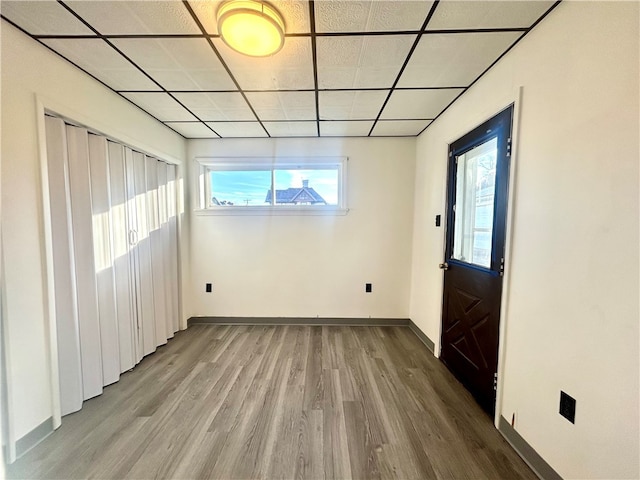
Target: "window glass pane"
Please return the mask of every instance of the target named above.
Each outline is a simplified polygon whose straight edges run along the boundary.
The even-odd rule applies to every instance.
[[[495,183],[497,156],[497,137],[457,157],[454,238],[452,258],[489,268],[491,263],[491,257],[494,211]]]
[[[271,201],[266,199],[271,187],[271,170],[247,170],[245,171],[210,171],[210,205],[217,206],[231,205],[238,206],[261,206],[268,205]]]
[[[338,168],[328,168],[326,169],[275,169],[276,204],[281,205],[338,205]],[[268,195],[269,202],[271,197],[271,191]]]

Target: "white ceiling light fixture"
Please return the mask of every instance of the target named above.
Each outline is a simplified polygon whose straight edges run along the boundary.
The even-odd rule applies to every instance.
[[[218,32],[225,43],[231,48],[247,56],[263,57],[275,54],[283,47],[285,28],[284,22],[279,12],[272,6],[264,1],[256,0],[230,0],[220,6],[217,13],[217,20]]]

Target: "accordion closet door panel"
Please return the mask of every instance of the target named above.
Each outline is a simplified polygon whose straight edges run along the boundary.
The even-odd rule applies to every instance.
[[[156,348],[155,308],[154,299],[150,233],[147,209],[149,208],[147,196],[146,181],[146,167],[145,156],[138,152],[132,151],[133,178],[135,194],[134,202],[135,208],[135,225],[133,229],[134,247],[136,263],[136,303],[142,335],[142,351],[144,355],[154,352]]]
[[[47,116],[45,120],[48,175],[48,184],[51,224],[56,326],[61,414],[66,415],[81,409],[83,400],[82,373],[80,353],[80,343],[77,313],[75,274],[71,232],[71,215],[69,201],[67,148],[65,124],[62,120]]]
[[[128,204],[126,183],[125,160],[125,147],[117,143],[108,141],[108,149],[110,193],[110,210],[112,234],[113,260],[118,326],[120,373],[131,369],[138,363],[137,348],[138,329],[134,303],[135,299],[135,291],[133,287],[131,263],[129,224],[127,209]]]
[[[160,162],[151,157],[145,156],[146,170],[146,177],[147,199],[148,203],[147,210],[151,256],[152,277],[155,321],[156,345],[166,344],[168,336],[166,326],[166,308],[165,301],[163,249],[161,231],[160,229],[158,183],[158,167]]]
[[[69,184],[74,253],[81,360],[83,383],[83,396],[85,400],[101,394],[103,385],[103,374],[96,278],[92,232],[93,232],[89,172],[88,143],[88,133],[86,129],[67,125],[68,162],[69,166]]]
[[[110,213],[111,204],[110,197],[108,159],[107,141],[105,137],[89,133],[89,163],[90,171],[91,203],[93,215],[93,235],[94,263],[95,267],[102,357],[103,385],[109,385],[119,380],[120,368],[119,339],[114,272],[112,246],[112,225]]]

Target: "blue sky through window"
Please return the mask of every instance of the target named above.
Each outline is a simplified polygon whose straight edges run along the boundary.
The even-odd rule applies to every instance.
[[[252,170],[220,171],[210,171],[211,196],[216,198],[219,204],[229,204],[223,202],[229,202],[234,205],[243,206],[258,206],[269,205],[264,202],[271,187],[271,170]],[[276,169],[276,190],[284,190],[288,188],[301,188],[304,180],[308,180],[308,186],[313,189],[324,198],[328,205],[338,205],[338,169],[292,169],[286,170]]]

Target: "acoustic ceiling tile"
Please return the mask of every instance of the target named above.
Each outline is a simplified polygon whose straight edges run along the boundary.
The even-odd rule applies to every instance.
[[[205,39],[197,38],[169,38],[158,39],[140,38],[113,39],[112,43],[126,55],[148,73],[166,89],[171,90],[236,90],[235,85],[211,47]]]
[[[245,138],[268,137],[265,131],[258,122],[207,122],[207,124],[217,132],[222,138],[231,137],[241,137]]]
[[[117,1],[107,0],[95,1],[76,0],[66,2],[72,9],[101,33],[105,35],[118,34],[200,34],[201,32],[185,6],[179,1]]]
[[[314,82],[311,45],[310,38],[287,38],[281,51],[270,57],[250,57],[236,52],[230,48],[220,38],[214,38],[213,42],[243,90],[270,90],[291,89],[298,90],[314,88]]]
[[[320,119],[341,120],[375,119],[377,116],[388,94],[389,90],[370,90],[368,91],[323,91],[319,92],[319,97]]]
[[[3,0],[1,7],[2,15],[33,35],[91,35],[94,33],[61,5],[53,1],[11,1]]]
[[[105,83],[115,90],[160,90],[160,88],[111,47],[101,39],[48,39],[42,41],[49,47]]]
[[[246,95],[252,106],[261,120],[316,120],[315,96],[314,92],[306,91],[301,92],[247,92]]]
[[[404,71],[398,83],[398,87],[414,87],[467,86],[472,82],[521,36],[522,32],[484,32],[480,33],[431,34],[423,35]]]
[[[368,135],[373,123],[372,119],[369,121],[326,121],[320,122],[320,132],[322,137],[333,136],[345,137],[352,136],[358,136],[363,137]]]
[[[251,111],[245,100],[239,92],[219,92],[214,93],[174,93],[175,97],[181,102],[203,121],[221,121],[230,120],[234,121],[251,120],[255,120],[255,116]]]
[[[317,137],[317,123],[314,121],[300,121],[296,122],[263,122],[263,124],[269,133],[271,137]]]
[[[123,93],[122,95],[129,99],[136,104],[160,120],[168,122],[177,121],[196,121],[197,119],[184,108],[175,100],[165,93],[141,92],[143,93]]]
[[[315,14],[317,26],[317,32],[351,32],[374,31],[415,31],[420,29],[433,3],[432,1],[383,1],[375,0],[365,1],[346,0],[342,1],[315,1]]]
[[[165,122],[167,126],[168,126],[187,138],[220,138],[214,132],[203,123],[199,122]]]
[[[382,112],[381,119],[395,119],[399,120],[418,119],[433,119],[461,93],[464,89],[441,89],[437,90],[395,90],[392,94],[389,101]]]
[[[285,25],[285,33],[302,33],[310,31],[309,10],[309,6],[308,1],[290,0],[271,0],[268,2],[279,11],[283,18]],[[217,22],[217,11],[223,0],[201,1],[203,0],[190,0],[189,3],[208,34],[218,35]]]
[[[364,36],[330,37],[317,37],[317,56],[319,88],[381,88],[390,87],[395,80],[416,38],[412,35],[374,36]]]
[[[472,1],[446,0],[440,2],[432,18],[427,26],[427,30],[475,29],[488,28],[528,28],[553,5],[554,1],[535,0],[521,1]]]
[[[374,128],[371,136],[416,136],[427,126],[431,123],[431,120],[379,120]]]

